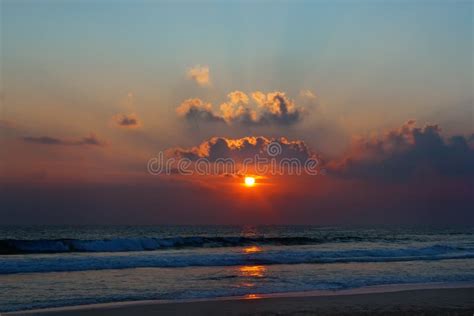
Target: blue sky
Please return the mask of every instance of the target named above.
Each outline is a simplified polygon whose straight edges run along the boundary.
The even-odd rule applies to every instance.
[[[78,81],[82,85],[98,85],[97,81],[107,79],[107,86],[118,95],[122,89],[141,90],[149,96],[152,90],[157,94],[169,94],[169,88],[178,88],[185,68],[198,64],[209,65],[215,81],[216,94],[225,94],[232,90],[283,90],[295,95],[302,88],[313,89],[335,107],[345,108],[340,103],[355,102],[355,107],[370,110],[382,101],[392,104],[395,98],[399,99],[399,106],[409,114],[412,106],[440,108],[472,99],[472,3],[468,1],[365,2],[355,1],[278,2],[271,5],[267,2],[234,2],[230,3],[206,2],[170,4],[171,2],[91,1],[2,1],[2,30],[4,79],[7,86],[23,84],[21,89],[35,89],[35,83],[28,80],[48,80],[44,74]],[[174,107],[179,100],[167,99],[167,106]],[[185,90],[177,98],[191,93]],[[97,93],[92,86],[90,92]]]

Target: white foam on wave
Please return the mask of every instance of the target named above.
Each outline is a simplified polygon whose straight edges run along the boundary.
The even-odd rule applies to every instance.
[[[275,247],[258,253],[248,254],[242,253],[240,248],[234,248],[224,251],[188,250],[178,251],[157,251],[133,253],[76,254],[24,255],[3,256],[0,260],[0,274],[39,272],[80,271],[110,269],[122,269],[142,267],[168,267],[166,268],[197,266],[231,266],[255,264],[262,264],[266,265],[279,264],[324,263],[363,262],[383,262],[425,260],[463,259],[474,258],[474,249],[469,249],[437,244],[432,246],[413,248],[350,249],[346,250],[320,250],[314,247],[310,248],[294,246],[290,247]],[[99,242],[96,246],[102,249],[104,245]],[[114,244],[108,245],[113,248]],[[125,246],[121,244],[121,249]]]

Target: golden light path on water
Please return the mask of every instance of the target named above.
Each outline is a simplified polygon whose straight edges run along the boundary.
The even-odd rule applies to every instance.
[[[256,246],[248,246],[250,247],[245,247],[243,250],[244,253],[248,254],[261,252],[263,250],[260,247]]]
[[[238,268],[239,276],[245,280],[240,283],[239,286],[249,288],[249,290],[254,287],[255,287],[255,283],[251,281],[256,281],[256,279],[263,278],[266,276],[267,268],[263,265],[246,265]],[[262,252],[263,250],[260,246],[251,246],[245,247],[241,250],[245,255],[249,255]],[[258,299],[262,297],[260,294],[254,293],[249,293],[243,296],[246,299]]]

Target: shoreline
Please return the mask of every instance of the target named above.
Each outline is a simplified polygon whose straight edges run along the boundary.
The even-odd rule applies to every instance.
[[[162,315],[188,313],[199,315],[219,314],[223,313],[240,315],[245,314],[250,315],[255,313],[276,314],[295,314],[316,313],[326,315],[349,313],[347,314],[389,314],[396,311],[401,312],[468,312],[474,312],[474,282],[458,282],[456,283],[432,283],[396,284],[373,286],[344,290],[321,290],[301,292],[291,292],[264,294],[251,294],[244,296],[173,300],[152,300],[130,301],[56,307],[9,312],[1,315],[128,315],[150,315],[158,313]]]

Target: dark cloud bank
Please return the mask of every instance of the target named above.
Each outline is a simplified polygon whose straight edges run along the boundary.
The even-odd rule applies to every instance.
[[[437,125],[426,125],[421,128],[416,126],[414,120],[410,120],[399,128],[390,131],[381,137],[373,139],[361,139],[355,142],[350,150],[342,160],[332,162],[330,166],[337,176],[371,179],[400,180],[415,177],[423,177],[438,176],[454,178],[460,178],[472,181],[474,176],[474,135],[467,137],[461,135],[453,136],[445,140],[441,134],[441,128]]]
[[[253,158],[256,156],[267,159],[274,158],[278,160],[285,158],[295,158],[303,163],[308,159],[317,157],[315,153],[311,151],[308,145],[303,140],[289,140],[283,137],[279,138],[269,138],[262,136],[254,136],[235,139],[220,137],[214,137],[201,143],[197,146],[189,148],[172,148],[167,152],[175,158],[186,158],[195,161],[201,158],[205,158],[212,162],[220,158],[224,159],[231,158],[238,162],[240,162],[247,158]],[[277,155],[269,155],[270,146],[276,146]]]

